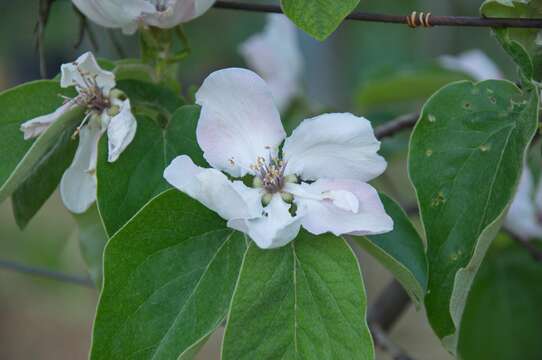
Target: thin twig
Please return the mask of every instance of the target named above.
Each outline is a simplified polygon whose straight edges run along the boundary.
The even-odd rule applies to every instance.
[[[542,28],[542,19],[508,18],[489,18],[458,16],[431,16],[430,21],[431,26],[446,26],[469,27],[487,27],[500,28],[504,27],[515,28]],[[240,10],[252,12],[275,13],[284,13],[279,5],[265,4],[257,4],[233,1],[217,1],[214,5],[215,8],[223,9]],[[370,13],[355,11],[346,17],[347,20],[388,23],[403,24],[409,25],[407,18],[411,15],[393,15]]]
[[[391,355],[394,360],[412,360],[412,358],[407,354],[387,336],[387,333],[399,319],[407,309],[411,302],[410,298],[399,282],[393,280],[381,293],[377,299],[370,307],[368,313],[368,322],[376,345]]]
[[[110,40],[117,54],[120,58],[125,58],[126,54],[121,44],[117,38],[114,29],[107,29],[107,32]]]
[[[47,68],[45,50],[45,28],[48,22],[52,4],[56,0],[40,0],[39,3],[38,21],[37,21],[35,29],[36,37],[36,46],[38,53],[40,69],[40,74],[41,78],[47,78]]]
[[[417,113],[412,113],[397,117],[396,119],[390,121],[385,124],[380,126],[375,129],[375,135],[377,139],[381,139],[386,137],[390,137],[403,130],[411,128],[415,125],[420,115]]]
[[[95,288],[95,286],[89,278],[85,276],[80,276],[67,274],[60,272],[50,270],[45,268],[33,267],[15,261],[7,260],[0,260],[0,269],[31,275],[43,278],[52,280],[90,288]]]

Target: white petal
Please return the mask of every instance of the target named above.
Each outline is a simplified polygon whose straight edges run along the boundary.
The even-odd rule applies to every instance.
[[[214,4],[215,0],[170,0],[167,4],[165,10],[161,11],[153,11],[143,16],[144,22],[150,25],[162,28],[171,28],[191,20],[201,15],[209,9]]]
[[[202,107],[197,129],[197,140],[204,152],[204,156],[212,167],[225,171],[234,176],[242,176],[249,172],[249,168],[256,160],[260,156],[267,159],[269,155],[274,153],[286,135],[282,126],[279,113],[275,105],[270,91],[265,82],[256,74],[248,70],[237,68],[230,68],[214,72],[208,76],[196,95],[196,102]]]
[[[300,87],[300,81],[303,65],[302,55],[299,46],[296,27],[288,18],[282,15],[272,14],[267,16],[267,24],[263,32],[255,35],[250,38],[241,45],[240,51],[248,65],[259,74],[268,84],[271,90],[277,106],[281,111],[285,110],[293,98],[299,93]]]
[[[113,162],[117,160],[119,156],[134,139],[137,127],[137,121],[132,113],[129,99],[122,101],[118,101],[118,106],[120,106],[120,113],[111,118],[107,126],[108,142],[108,161]]]
[[[24,134],[24,139],[26,140],[38,137],[40,135],[48,129],[50,125],[56,121],[60,117],[69,110],[74,107],[75,103],[73,101],[69,101],[65,103],[52,113],[34,118],[34,119],[27,121],[21,125],[20,129]]]
[[[77,86],[80,88],[89,88],[88,78],[94,78],[98,87],[100,87],[105,94],[108,94],[111,89],[115,87],[115,76],[112,72],[104,70],[99,66],[94,56],[91,52],[87,52],[79,57],[75,62],[61,65],[61,86],[64,87]]]
[[[536,238],[542,238],[542,225],[539,221],[535,201],[533,178],[529,169],[525,166],[521,177],[517,192],[511,205],[505,220],[504,226],[515,235],[523,239]]]
[[[289,184],[286,190],[294,194],[296,204],[305,210],[305,214],[302,220],[302,226],[310,232],[317,235],[330,232],[338,236],[343,234],[364,235],[374,235],[388,232],[393,229],[393,221],[386,213],[376,190],[369,185],[360,181],[352,180],[334,180],[322,179],[310,184],[303,184],[299,185]]]
[[[306,180],[315,180],[319,178],[331,178],[354,179],[364,181],[368,181],[383,173],[387,164],[383,157],[377,154],[381,143],[376,139],[370,122],[364,118],[347,113],[336,113],[334,114],[324,114],[304,121],[295,129],[290,137],[286,139],[283,149],[284,157],[287,162],[286,173],[299,175]]]
[[[133,33],[137,27],[137,23],[144,12],[153,12],[155,7],[152,3],[146,0],[71,0],[83,14],[94,22],[102,26],[110,28],[116,28],[129,29],[129,33]]]
[[[489,79],[502,79],[502,74],[496,64],[484,53],[480,50],[474,49],[455,56],[445,55],[440,57],[439,61],[442,66],[448,69],[465,73],[477,81],[481,81]]]
[[[103,131],[99,122],[94,119],[80,130],[78,147],[73,161],[69,168],[64,173],[60,183],[60,191],[61,197],[67,209],[74,213],[83,213],[93,204],[96,199],[96,188],[97,184],[96,173],[96,167],[98,147],[98,143]]]
[[[265,215],[257,218],[249,219],[235,219],[228,221],[228,226],[249,235],[252,240],[262,249],[269,249],[281,247],[287,244],[295,238],[299,232],[303,215],[298,214],[293,218],[289,211],[291,205],[285,203],[279,195],[275,195],[272,200],[264,210]]]
[[[174,159],[170,165],[165,169],[164,178],[172,185],[200,202],[226,220],[238,218],[250,218],[260,216],[262,211],[261,198],[259,191],[245,186],[241,181],[232,182],[222,173],[215,169],[207,169],[199,167],[193,163],[191,159],[185,154]]]

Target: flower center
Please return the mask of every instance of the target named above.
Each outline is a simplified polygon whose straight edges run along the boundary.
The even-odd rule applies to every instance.
[[[273,194],[281,191],[284,186],[285,182],[284,172],[286,165],[284,161],[278,158],[270,158],[267,162],[263,157],[259,157],[255,164],[251,165],[251,169],[257,174],[254,180],[255,186],[263,188],[267,193]]]
[[[102,89],[98,85],[96,80],[96,76],[93,76],[79,69],[79,72],[84,83],[77,85],[77,89],[79,94],[75,100],[79,105],[87,107],[90,111],[94,111],[100,113],[109,108],[111,104],[109,97],[105,95]]]

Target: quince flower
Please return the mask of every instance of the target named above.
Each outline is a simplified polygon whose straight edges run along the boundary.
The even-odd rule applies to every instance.
[[[517,192],[505,219],[504,227],[518,237],[524,240],[533,239],[542,239],[542,181],[535,187],[533,177],[530,170],[526,166],[523,170]]]
[[[470,76],[477,81],[481,81],[491,79],[502,79],[502,73],[494,62],[483,52],[477,49],[473,49],[460,54],[456,56],[446,55],[439,57],[439,63],[445,68],[454,71],[460,71]]]
[[[284,246],[295,238],[302,227],[314,234],[330,232],[336,235],[348,234],[363,235],[379,234],[392,231],[393,221],[386,213],[375,189],[365,183],[381,174],[386,169],[386,161],[376,153],[380,146],[368,120],[348,113],[325,114],[303,121],[287,139],[271,92],[265,81],[252,71],[236,68],[231,68],[214,72],[208,76],[196,95],[196,101],[202,108],[196,131],[198,143],[212,168],[199,167],[186,155],[179,156],[165,169],[164,176],[168,182],[209,208],[228,221],[228,226],[249,235],[258,246],[265,249]],[[251,187],[244,183],[251,182]]]
[[[137,126],[137,122],[131,111],[130,102],[122,91],[115,89],[115,77],[113,73],[100,68],[92,54],[88,52],[78,58],[75,62],[61,65],[61,87],[66,88],[74,86],[79,94],[73,99],[67,98],[64,104],[52,113],[25,122],[20,126],[26,140],[37,137],[47,130],[49,126],[65,113],[74,108],[80,106],[86,108],[85,117],[75,133],[79,135],[79,143],[72,164],[63,174],[60,184],[60,193],[65,206],[74,213],[83,213],[96,201],[96,189],[97,185],[96,170],[98,147],[98,143],[102,135],[107,131],[108,137],[108,162],[114,162],[134,138]]]
[[[72,0],[75,5],[83,14],[94,22],[102,26],[109,28],[121,28],[125,33],[130,34],[135,32],[139,25],[148,25],[163,28],[171,28],[200,16],[205,12],[214,4],[215,0]]]
[[[300,80],[303,69],[303,58],[299,46],[297,27],[285,16],[276,14],[271,14],[267,16],[267,23],[263,32],[252,36],[240,46],[240,52],[249,66],[265,80],[270,88],[277,106],[281,112],[287,109],[287,107],[293,99],[300,91]]]

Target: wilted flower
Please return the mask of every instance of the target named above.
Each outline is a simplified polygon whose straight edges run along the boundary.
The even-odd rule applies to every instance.
[[[284,111],[293,99],[300,91],[300,82],[303,69],[303,59],[299,46],[297,29],[293,23],[285,16],[276,14],[267,15],[267,24],[263,32],[255,35],[251,37],[241,45],[240,50],[248,65],[262,77],[267,83],[273,95],[276,104],[280,111]]]
[[[368,120],[347,113],[325,114],[303,121],[290,137],[286,138],[270,89],[258,75],[248,70],[232,68],[211,73],[196,94],[197,103],[202,107],[197,129],[197,140],[204,153],[204,157],[213,168],[197,167],[187,155],[178,156],[166,169],[164,175],[169,183],[196,199],[228,221],[228,226],[248,234],[260,248],[274,248],[283,246],[295,238],[302,226],[313,234],[332,233],[336,235],[347,234],[369,235],[392,231],[393,222],[386,213],[375,189],[365,183],[385,171],[386,161],[376,153],[380,146]],[[251,186],[247,186],[240,178],[251,176]],[[232,181],[223,172],[238,180]]]
[[[85,53],[74,62],[61,65],[61,87],[65,88],[74,86],[79,94],[74,99],[66,99],[65,103],[53,113],[35,118],[22,124],[21,129],[24,133],[24,139],[35,138],[43,133],[54,122],[61,116],[70,110],[78,106],[86,108],[85,116],[76,133],[79,137],[79,144],[73,162],[63,175],[60,185],[60,193],[66,208],[75,213],[84,213],[96,199],[96,168],[98,148],[98,143],[103,133],[107,131],[108,137],[108,162],[114,162],[134,138],[137,126],[136,120],[131,111],[130,102],[122,91],[115,89],[115,77],[113,73],[100,68],[94,57],[91,53]]]
[[[504,225],[508,230],[518,237],[525,240],[533,238],[542,239],[542,181],[535,187],[533,176],[527,166],[523,170],[517,192],[508,212]]]
[[[483,52],[477,49],[472,49],[456,56],[446,55],[440,57],[439,61],[442,66],[450,70],[462,72],[470,76],[477,81],[481,81],[491,79],[502,79],[502,74],[496,64]]]
[[[200,16],[205,12],[214,4],[215,0],[71,0],[83,14],[96,23],[102,26],[110,28],[121,28],[126,33],[134,33],[137,29],[139,25],[149,25],[162,28],[171,28]]]

